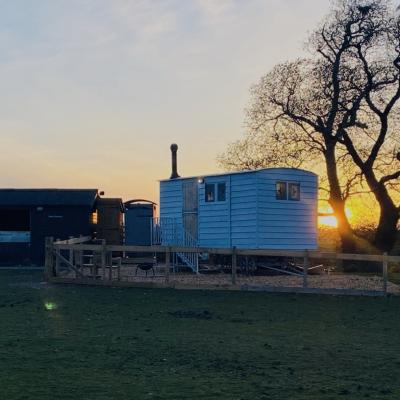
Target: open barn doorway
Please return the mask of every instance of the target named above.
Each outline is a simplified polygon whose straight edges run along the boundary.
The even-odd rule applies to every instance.
[[[0,209],[0,231],[19,232],[25,232],[30,231],[30,211],[27,209]]]
[[[0,263],[7,264],[20,263],[21,261],[28,260],[29,258],[31,235],[30,209],[6,208],[0,208]]]

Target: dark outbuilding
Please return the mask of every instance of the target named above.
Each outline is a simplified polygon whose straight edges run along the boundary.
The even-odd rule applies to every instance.
[[[108,244],[117,245],[123,244],[123,238],[124,234],[123,229],[123,216],[124,208],[121,198],[99,198],[96,203],[97,217],[96,239],[104,239]]]
[[[151,223],[155,214],[156,204],[150,201],[141,199],[136,199],[125,202],[125,244],[129,245],[146,246],[151,246]]]
[[[94,229],[93,220],[93,215],[98,197],[98,189],[0,189],[0,263],[13,263],[30,262],[35,264],[42,265],[44,260],[44,243],[47,236],[66,240],[69,236],[92,235]]]

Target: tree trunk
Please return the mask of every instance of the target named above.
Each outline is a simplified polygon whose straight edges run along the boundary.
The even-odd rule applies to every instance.
[[[396,207],[392,207],[388,205],[388,206],[381,207],[381,211],[380,215],[379,222],[375,235],[374,241],[374,245],[383,252],[390,252],[393,248],[395,244],[397,237],[398,232],[397,228],[398,220],[398,211]]]
[[[373,243],[377,248],[383,252],[389,252],[394,248],[398,233],[397,226],[399,219],[399,211],[390,196],[384,184],[376,179],[376,178],[372,169],[370,171],[364,170],[366,180],[378,203],[380,208],[380,216]]]
[[[327,147],[324,153],[326,163],[327,173],[330,190],[329,204],[331,206],[338,223],[338,231],[340,238],[343,253],[354,253],[356,250],[356,243],[354,235],[345,213],[345,202],[343,198],[338,177],[334,143],[327,143]]]

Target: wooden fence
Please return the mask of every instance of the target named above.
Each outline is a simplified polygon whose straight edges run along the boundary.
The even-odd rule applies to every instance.
[[[311,260],[316,259],[342,260],[376,262],[382,265],[382,286],[379,293],[386,296],[388,289],[388,263],[400,263],[400,256],[390,256],[385,253],[380,255],[356,254],[348,254],[319,251],[289,251],[254,249],[220,248],[192,247],[109,245],[102,241],[98,243],[88,243],[92,239],[88,237],[80,237],[62,241],[55,241],[51,238],[46,238],[46,245],[45,274],[48,281],[56,283],[70,283],[120,286],[137,286],[194,288],[185,285],[171,284],[170,280],[171,268],[171,254],[176,253],[193,253],[222,255],[231,257],[231,264],[229,285],[221,288],[249,290],[284,291],[308,293],[354,294],[377,295],[378,293],[368,293],[364,290],[324,289],[312,288],[308,286],[308,276]],[[237,288],[238,266],[238,256],[279,257],[302,259],[302,287],[293,288],[271,287]],[[123,255],[127,253],[149,253],[163,254],[165,258],[164,273],[164,281],[160,283],[126,282],[121,281],[121,268],[123,264]],[[83,275],[82,268],[89,265],[95,269],[90,278]],[[74,277],[60,277],[60,265],[73,273]],[[83,262],[85,257],[91,257],[91,262],[87,263]],[[96,270],[101,271],[101,275],[97,276]],[[113,258],[113,253],[121,254]],[[143,259],[135,259],[138,263]]]

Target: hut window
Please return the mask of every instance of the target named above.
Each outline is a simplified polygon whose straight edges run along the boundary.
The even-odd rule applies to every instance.
[[[276,182],[276,199],[279,200],[287,200],[287,186],[286,182]]]
[[[217,200],[220,202],[222,202],[226,200],[226,187],[225,183],[218,183],[217,188]]]
[[[289,200],[298,201],[300,200],[300,184],[298,183],[290,183],[288,184],[289,192]]]
[[[214,202],[215,200],[215,185],[213,184],[206,184],[205,187],[205,201],[208,202]]]

